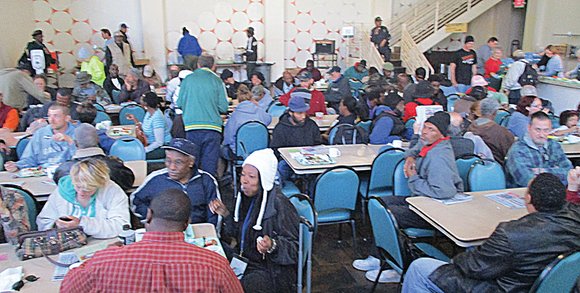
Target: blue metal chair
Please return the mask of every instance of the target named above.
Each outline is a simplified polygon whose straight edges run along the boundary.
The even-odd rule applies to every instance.
[[[404,169],[405,159],[401,159],[395,166],[393,174],[393,195],[398,196],[411,196],[413,195],[411,191],[408,186],[408,180],[404,174]],[[412,238],[420,238],[433,237],[435,234],[435,230],[430,229],[416,228],[407,228],[402,231],[408,236]]]
[[[11,184],[2,184],[2,186],[13,191],[17,192],[22,195],[24,199],[27,206],[27,212],[31,231],[36,231],[37,229],[36,219],[37,215],[37,201],[32,194],[28,191],[17,185]]]
[[[481,160],[481,158],[475,154],[471,154],[471,155],[462,156],[456,159],[456,164],[458,172],[459,175],[463,182],[463,184],[465,191],[471,191],[468,187],[468,174],[471,168],[476,162]]]
[[[358,126],[365,130],[368,134],[370,131],[370,127],[372,123],[372,120],[368,120],[366,121],[361,121],[356,124],[356,126]]]
[[[93,103],[93,106],[98,110],[96,111],[100,111],[105,112],[105,108],[100,104],[96,103]]]
[[[237,196],[237,175],[236,170],[251,153],[255,151],[267,148],[269,144],[269,135],[267,127],[262,123],[258,121],[248,121],[243,124],[237,129],[236,136],[236,141],[235,158],[231,163],[231,173],[233,178],[234,190],[234,197]]]
[[[402,239],[406,239],[401,234],[396,220],[384,202],[378,197],[371,197],[368,204],[368,208],[375,244],[379,250],[381,257],[381,267],[373,286],[372,293],[375,290],[381,273],[389,267],[393,268],[397,272],[401,275],[400,285],[402,284],[405,273],[409,266],[411,261],[410,256],[405,253],[405,244]],[[448,257],[436,248],[429,244],[425,243],[413,243],[413,245],[426,254],[443,261],[449,261]]]
[[[501,190],[506,188],[506,177],[502,166],[498,163],[494,161],[484,160],[478,160],[471,166],[468,172],[467,179],[467,183],[466,188],[470,191]]]
[[[393,195],[393,174],[397,163],[403,159],[405,150],[398,148],[388,148],[388,149],[381,151],[373,161],[371,168],[370,176],[360,176],[360,181],[359,192],[361,195],[361,199],[363,220],[366,220],[366,206],[368,199],[371,195],[380,197]]]
[[[127,136],[128,137],[123,137],[116,140],[111,147],[109,154],[117,157],[124,161],[129,161],[146,160],[146,154],[145,149],[142,143],[136,138]]]
[[[128,114],[133,114],[138,121],[142,122],[144,118],[145,114],[145,110],[139,105],[135,104],[125,105],[120,111],[119,114],[119,119],[120,125],[130,125],[134,124],[134,122],[126,118],[127,113]]]
[[[358,193],[359,183],[359,179],[354,169],[344,166],[338,166],[327,170],[318,176],[315,183],[314,198],[314,207],[318,214],[318,225],[322,225],[339,224],[339,239],[342,239],[342,223],[350,223],[352,229],[353,245],[353,249],[356,254],[356,231],[355,222],[352,213],[355,209]]]
[[[32,135],[33,134],[30,134],[20,139],[17,143],[15,147],[17,156],[19,160],[21,158],[23,153],[31,139]]]
[[[119,96],[121,92],[117,90],[112,90],[112,97],[111,97],[113,101],[115,104],[119,104],[121,103],[119,99]]]
[[[544,269],[538,278],[534,283],[530,291],[532,293],[564,292],[571,292],[580,274],[580,251],[575,252],[564,255],[560,255]]]
[[[497,124],[502,126],[507,127],[511,115],[508,111],[504,110],[498,110],[494,119],[494,120]]]
[[[303,283],[304,265],[306,265],[306,291],[307,293],[311,292],[311,279],[312,257],[312,249],[314,236],[316,232],[317,218],[316,211],[315,211],[311,200],[307,195],[301,194],[295,194],[290,197],[290,201],[296,209],[301,219],[299,235],[298,271],[297,286],[297,292],[302,293]]]
[[[275,103],[271,105],[270,106],[267,111],[272,117],[279,117],[283,115],[286,112],[287,108],[287,107],[279,103]]]
[[[96,118],[95,116],[94,124],[99,123],[103,121],[112,121],[109,115],[102,111],[98,110],[97,113]]]
[[[455,102],[459,100],[460,98],[460,96],[458,94],[454,93],[446,96],[447,100],[447,107],[448,111],[452,111],[452,110],[454,107]]]
[[[408,180],[404,174],[404,168],[405,160],[401,159],[396,165],[393,174],[393,180],[392,178],[393,186],[393,195],[398,196],[411,196],[412,193],[408,186]]]

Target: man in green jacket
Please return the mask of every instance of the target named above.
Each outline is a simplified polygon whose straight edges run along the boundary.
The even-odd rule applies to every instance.
[[[202,169],[215,177],[216,176],[220,145],[222,137],[222,120],[220,113],[227,114],[228,104],[226,90],[224,85],[219,76],[214,73],[214,60],[213,56],[203,54],[198,60],[198,69],[188,76],[182,81],[180,91],[177,102],[177,106],[183,111],[183,121],[187,139],[199,146],[200,153],[198,157]]]

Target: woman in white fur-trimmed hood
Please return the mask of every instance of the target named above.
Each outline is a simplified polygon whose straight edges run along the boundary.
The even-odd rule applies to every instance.
[[[221,237],[226,240],[229,235],[237,240],[237,244],[234,250],[250,261],[241,280],[245,292],[295,292],[298,249],[299,217],[294,207],[286,197],[280,193],[279,189],[274,183],[277,167],[277,160],[271,148],[253,152],[244,162],[240,182],[242,192],[237,195],[234,215],[225,219]],[[210,203],[210,209],[214,212],[226,217],[229,213],[221,201],[217,200]]]

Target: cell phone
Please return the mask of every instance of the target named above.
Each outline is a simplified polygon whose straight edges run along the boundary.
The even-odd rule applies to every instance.
[[[63,221],[68,222],[72,221],[73,220],[67,217],[59,217],[59,219]]]

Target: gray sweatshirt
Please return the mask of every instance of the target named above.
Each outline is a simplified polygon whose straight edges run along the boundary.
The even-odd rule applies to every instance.
[[[408,182],[410,190],[417,196],[425,196],[437,199],[448,199],[459,193],[463,193],[463,183],[458,173],[453,150],[448,140],[439,143],[427,153],[426,157],[418,157],[419,152],[424,145],[421,141],[414,147],[408,150],[405,157],[416,157],[416,164],[417,174],[410,177]]]

